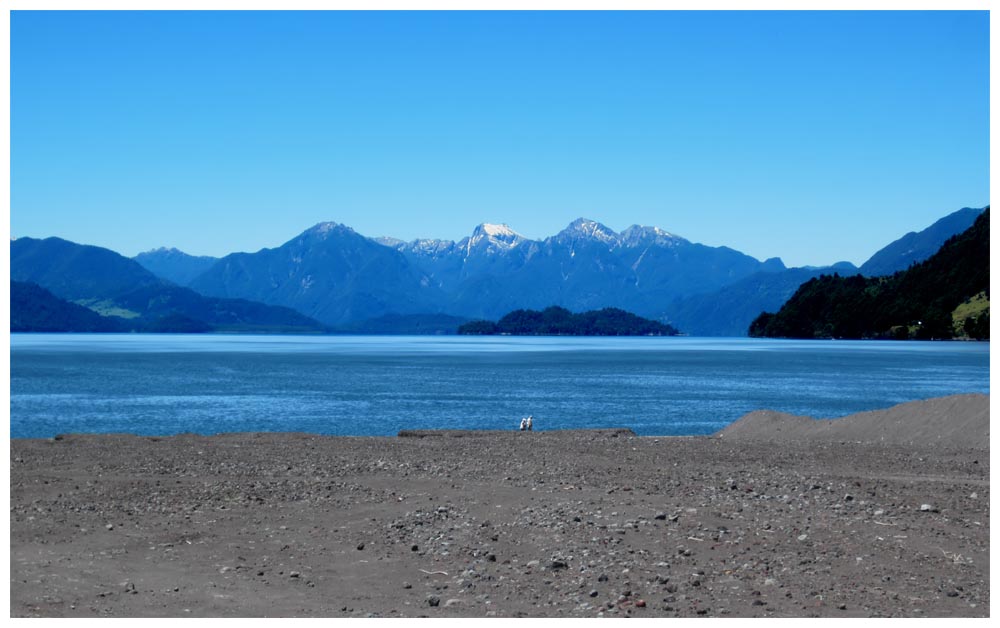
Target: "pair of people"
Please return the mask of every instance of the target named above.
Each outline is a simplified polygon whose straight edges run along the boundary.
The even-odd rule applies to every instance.
[[[528,417],[521,419],[520,426],[520,431],[531,431],[533,423],[533,416],[529,415]]]

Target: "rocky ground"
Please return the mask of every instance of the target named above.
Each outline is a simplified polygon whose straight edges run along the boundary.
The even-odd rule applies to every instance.
[[[827,440],[773,443],[741,437],[638,438],[625,431],[578,432],[418,433],[392,438],[343,438],[293,434],[187,435],[165,438],[73,435],[47,440],[10,441],[11,617],[25,616],[622,617],[989,617],[989,441],[978,448]]]

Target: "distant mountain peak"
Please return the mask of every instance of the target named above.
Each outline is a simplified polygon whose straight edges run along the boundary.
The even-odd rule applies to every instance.
[[[655,226],[641,226],[635,223],[623,231],[620,238],[621,244],[627,247],[644,244],[673,245],[687,241],[681,237]]]
[[[138,254],[134,259],[137,259],[141,257],[154,255],[163,256],[177,256],[194,257],[175,247],[160,246]]]
[[[581,217],[573,221],[561,232],[557,236],[557,238],[589,239],[599,241],[608,244],[615,244],[620,236],[613,230],[599,222]]]
[[[506,224],[482,223],[475,228],[473,236],[478,234],[501,240],[511,240],[523,237]]]
[[[332,233],[355,233],[353,229],[345,225],[330,221],[318,223],[308,230],[306,233],[325,239]]]
[[[472,235],[468,240],[465,247],[467,254],[474,248],[485,247],[491,252],[497,252],[509,250],[526,241],[525,237],[515,231],[505,224],[482,223],[475,228]]]

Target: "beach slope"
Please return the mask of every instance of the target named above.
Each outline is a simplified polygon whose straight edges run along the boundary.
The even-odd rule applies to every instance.
[[[636,437],[627,431],[409,433],[408,437],[353,438],[292,434],[183,435],[159,438],[124,435],[70,435],[44,440],[10,441],[11,616],[321,617],[985,617],[990,614],[988,397],[974,395],[923,401],[828,422],[754,412],[715,436],[683,438]]]

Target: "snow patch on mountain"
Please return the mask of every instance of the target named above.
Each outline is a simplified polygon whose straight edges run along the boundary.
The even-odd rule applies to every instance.
[[[681,237],[654,226],[648,226],[632,225],[623,231],[619,239],[620,246],[627,247],[633,247],[645,245],[654,245],[671,247],[689,242]]]
[[[449,251],[454,248],[455,242],[450,240],[430,239],[417,239],[408,244],[406,248],[411,251],[431,255],[435,255]]]
[[[603,224],[589,219],[580,218],[570,223],[571,224],[556,236],[561,239],[583,239],[599,241],[609,245],[613,245],[617,242],[619,237],[617,233]]]
[[[398,250],[404,248],[407,242],[397,238],[385,236],[372,237],[371,240],[381,245],[396,249]]]
[[[529,240],[505,224],[482,223],[475,228],[471,237],[463,240],[466,256],[471,255],[473,250],[485,249],[488,254],[504,253]]]
[[[309,230],[310,234],[315,235],[325,240],[333,231],[342,232],[353,232],[352,228],[330,221],[328,222],[322,222],[317,224]]]

